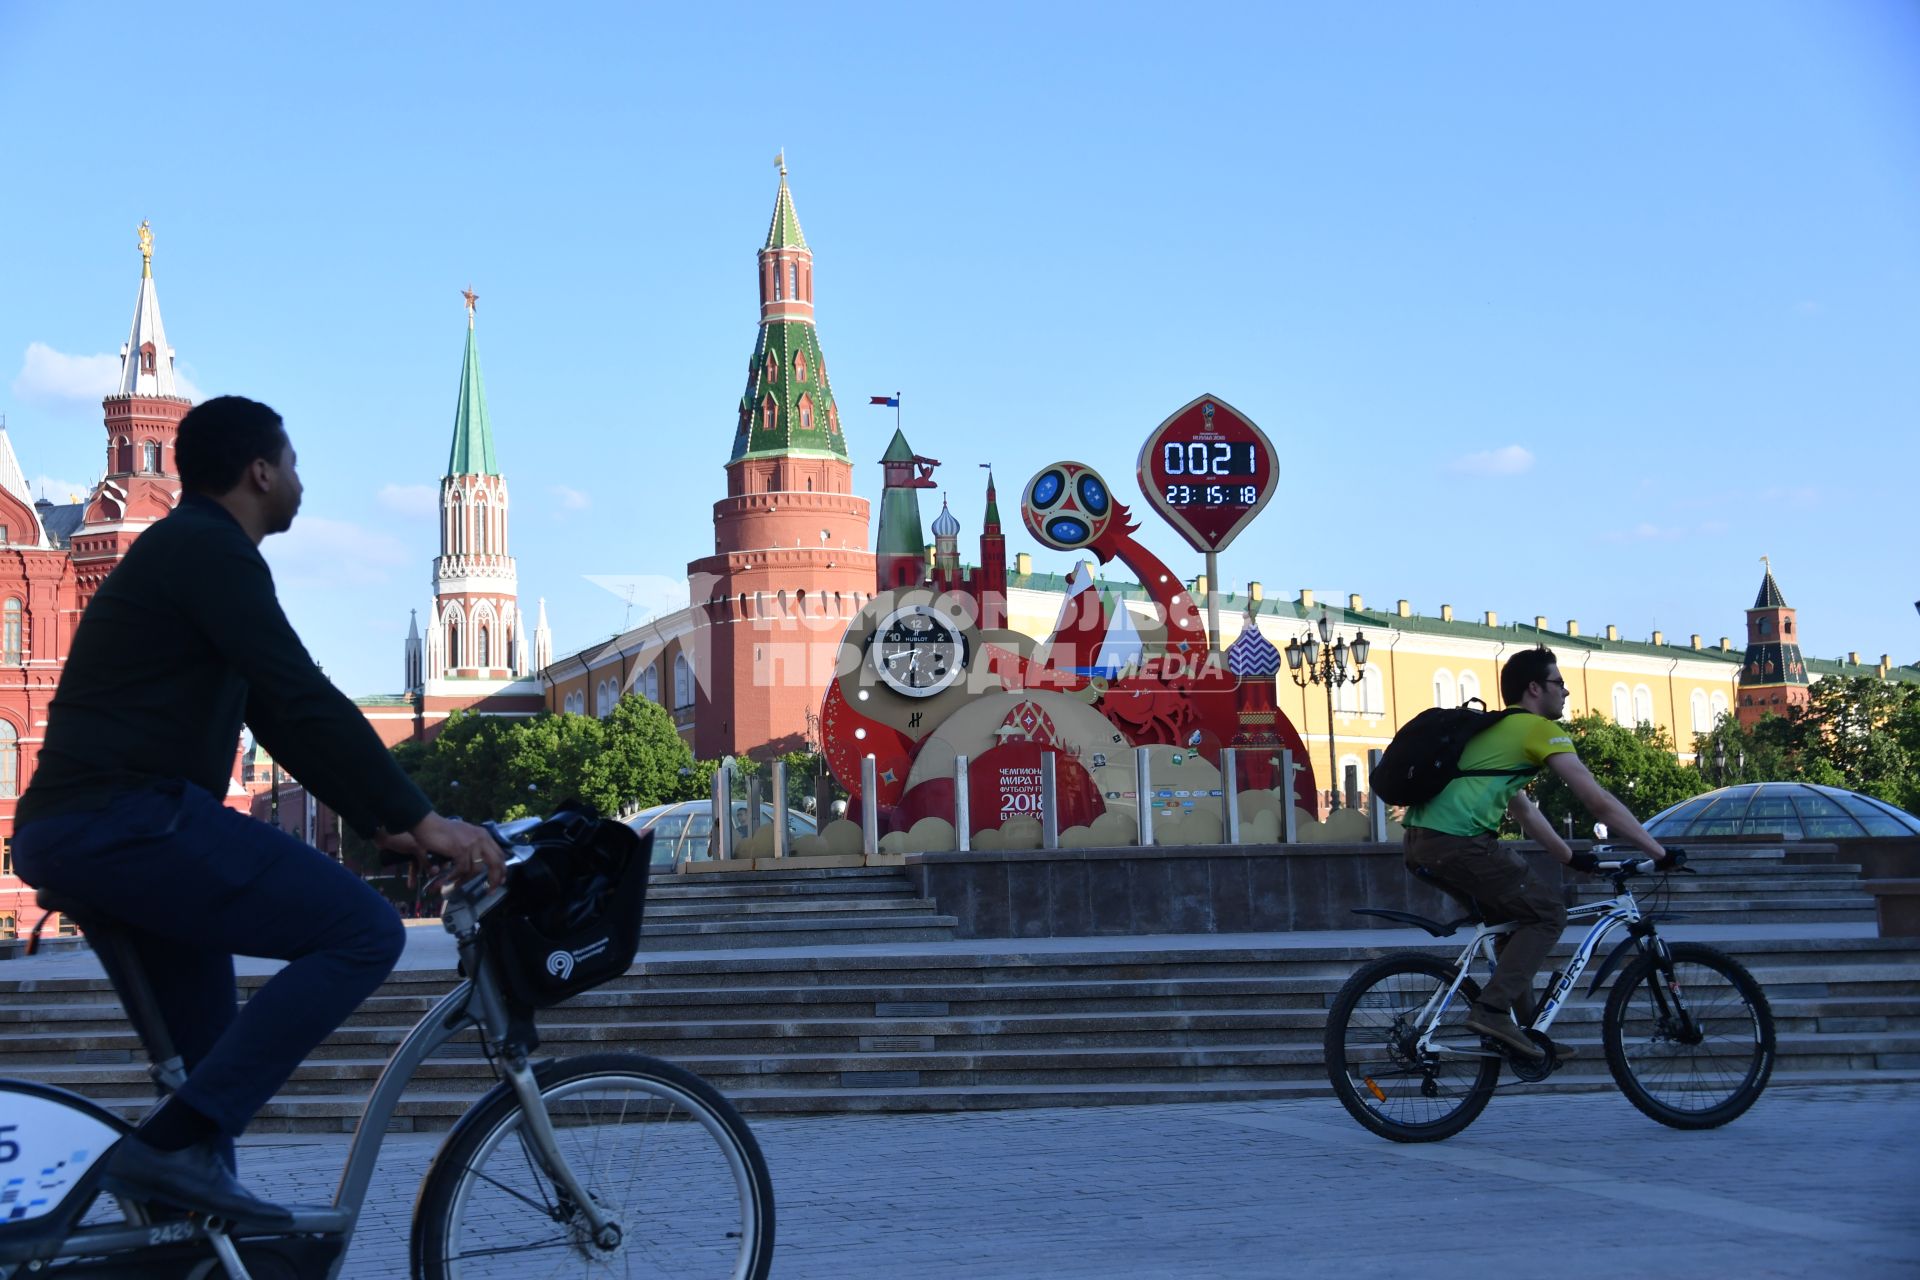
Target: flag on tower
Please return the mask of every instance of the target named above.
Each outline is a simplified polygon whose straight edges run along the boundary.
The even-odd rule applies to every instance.
[[[882,405],[890,407],[899,407],[900,401],[897,395],[891,397],[885,396],[870,396],[870,405]]]

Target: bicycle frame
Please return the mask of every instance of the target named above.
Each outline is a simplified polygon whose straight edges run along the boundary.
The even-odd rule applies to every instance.
[[[1528,1028],[1544,1033],[1551,1025],[1602,941],[1616,928],[1625,925],[1646,945],[1645,938],[1653,935],[1639,932],[1644,918],[1632,893],[1624,888],[1615,898],[1570,908],[1567,922],[1592,918],[1594,922],[1536,1013]],[[1453,981],[1443,990],[1435,993],[1419,1013],[1418,1024],[1424,1028],[1416,1045],[1417,1051],[1479,1057],[1505,1057],[1505,1053],[1434,1042],[1440,1019],[1465,980],[1476,952],[1491,968],[1497,963],[1496,940],[1513,932],[1514,923],[1480,924],[1455,961]]]
[[[482,877],[449,892],[442,921],[457,940],[465,972],[473,975],[434,1005],[395,1049],[376,1081],[357,1125],[332,1205],[296,1210],[291,1224],[269,1232],[246,1232],[245,1237],[327,1236],[339,1239],[339,1252],[327,1274],[330,1280],[338,1278],[388,1130],[405,1090],[423,1063],[441,1046],[472,1027],[491,1044],[503,1047],[496,1069],[528,1115],[526,1135],[540,1164],[585,1216],[596,1237],[612,1226],[561,1156],[535,1075],[525,1055],[507,1043],[509,1018],[498,980],[478,947],[479,919],[506,897],[505,888],[487,889]],[[238,1260],[222,1226],[199,1215],[188,1220],[75,1228],[53,1250],[13,1255],[0,1238],[0,1266],[26,1266],[69,1258],[126,1255],[159,1246],[206,1244],[231,1268]],[[459,1125],[481,1105],[477,1101],[447,1135],[442,1148],[459,1132]],[[501,834],[517,834],[510,825]]]

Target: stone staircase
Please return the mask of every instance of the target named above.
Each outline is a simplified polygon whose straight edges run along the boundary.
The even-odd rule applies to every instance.
[[[1783,846],[1718,845],[1688,846],[1690,874],[1676,874],[1665,879],[1665,893],[1656,891],[1651,880],[1631,882],[1643,911],[1673,912],[1693,923],[1736,923],[1789,926],[1781,934],[1791,936],[1791,925],[1818,922],[1871,922],[1876,918],[1873,898],[1865,889],[1858,864],[1789,864],[1787,849]],[[1589,902],[1612,896],[1607,882],[1577,876],[1576,901]]]
[[[935,903],[917,894],[903,871],[893,866],[653,876],[641,931],[643,953],[757,946],[804,946],[935,941],[954,938],[955,918],[939,914]]]
[[[913,1111],[1328,1096],[1320,1045],[1326,1010],[1341,982],[1381,947],[1314,945],[1302,934],[1299,945],[1235,948],[1128,939],[1025,951],[1017,942],[962,955],[949,948],[817,950],[810,954],[695,954],[647,959],[625,977],[541,1015],[542,1056],[629,1049],[673,1060],[705,1076],[750,1113]],[[1716,942],[1748,964],[1767,990],[1779,1025],[1776,1083],[1920,1079],[1920,941],[1864,937]],[[0,1073],[64,1085],[134,1117],[152,1098],[140,1051],[103,979],[7,980],[0,969]],[[259,1131],[349,1129],[388,1052],[455,978],[449,971],[400,971],[300,1069],[255,1125]],[[443,1129],[492,1081],[477,1044],[463,1037],[426,1066],[409,1091],[396,1124],[405,1128]],[[1602,997],[1574,1003],[1555,1027],[1556,1037],[1580,1045],[1582,1058],[1540,1089],[1612,1089],[1597,1036]]]

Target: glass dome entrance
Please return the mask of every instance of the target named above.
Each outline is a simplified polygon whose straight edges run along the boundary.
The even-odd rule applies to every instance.
[[[1807,783],[1764,782],[1724,787],[1673,806],[1648,820],[1645,827],[1656,839],[1677,841],[1718,837],[1771,834],[1794,840],[1822,840],[1876,836],[1883,837],[1920,836],[1920,818],[1864,794]]]

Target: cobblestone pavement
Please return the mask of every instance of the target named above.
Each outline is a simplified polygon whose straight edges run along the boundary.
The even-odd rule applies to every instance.
[[[1481,1277],[1489,1267],[1566,1279],[1656,1274],[1714,1277],[1920,1277],[1920,1217],[1913,1209],[1920,1166],[1920,1085],[1772,1089],[1748,1115],[1722,1130],[1684,1134],[1646,1120],[1617,1094],[1498,1098],[1473,1128],[1447,1142],[1416,1147],[1387,1143],[1359,1129],[1333,1101],[1034,1110],[968,1114],[762,1118],[753,1122],[774,1176],[779,1216],[775,1276],[787,1280],[1175,1277]],[[394,1134],[386,1147],[346,1273],[355,1280],[402,1277],[414,1192],[439,1136]],[[266,1195],[313,1201],[328,1199],[347,1145],[344,1136],[264,1136],[246,1141],[242,1176]]]

